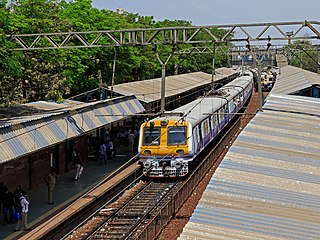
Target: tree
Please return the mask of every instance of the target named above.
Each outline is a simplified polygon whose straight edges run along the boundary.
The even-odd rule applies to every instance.
[[[294,66],[301,67],[306,70],[318,73],[320,66],[319,67],[320,62],[320,60],[319,62],[320,56],[319,51],[312,46],[312,42],[307,40],[300,40],[293,42],[291,46],[286,46],[287,52],[292,56],[290,60],[292,65]],[[293,50],[289,51],[291,50],[289,49],[295,49]]]
[[[177,20],[167,20],[156,22],[152,16],[141,16],[136,13],[129,13],[119,14],[110,10],[92,8],[92,0],[14,0],[9,3],[5,1],[0,2],[0,40],[2,48],[0,48],[0,66],[3,71],[0,72],[0,103],[6,103],[42,100],[50,100],[61,101],[65,98],[99,87],[98,70],[102,75],[102,81],[109,86],[112,84],[112,74],[114,58],[116,53],[116,59],[115,84],[131,81],[161,77],[161,67],[151,46],[104,48],[68,49],[21,52],[9,52],[11,43],[6,39],[6,35],[18,33],[30,33],[53,32],[109,30],[136,28],[156,28],[178,26],[192,26],[191,21]],[[180,73],[195,71],[212,72],[212,55],[191,55],[182,62],[179,69]],[[161,58],[165,60],[176,49],[189,48],[193,45],[174,46],[170,45],[162,45],[157,47]],[[225,57],[217,50],[214,64],[218,67],[224,63]],[[174,61],[170,59],[166,68],[168,76],[174,74]],[[88,43],[94,39],[96,35],[86,35]],[[58,42],[64,41],[58,35],[52,38]],[[110,43],[111,39],[106,38],[100,43],[105,44]],[[225,30],[216,29],[216,33],[224,34]],[[203,40],[205,36],[201,32],[198,37]],[[42,39],[38,44],[45,44],[46,39]],[[80,41],[75,37],[71,42]],[[212,46],[212,44],[203,44],[203,46]],[[29,44],[35,39],[30,39]]]

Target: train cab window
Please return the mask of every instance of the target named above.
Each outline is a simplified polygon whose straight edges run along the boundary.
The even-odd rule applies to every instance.
[[[160,128],[156,127],[152,127],[154,128],[145,128],[144,130],[143,141],[143,145],[159,145],[160,141]]]
[[[186,127],[182,126],[172,126],[174,127],[170,127],[168,131],[168,145],[185,145],[186,143]]]

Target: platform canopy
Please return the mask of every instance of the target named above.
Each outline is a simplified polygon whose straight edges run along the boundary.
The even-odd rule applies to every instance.
[[[32,115],[18,116],[0,120],[0,164],[4,163],[39,150],[64,141],[87,133],[93,130],[106,125],[132,116],[146,111],[136,97],[132,96],[126,96],[96,102],[86,103],[71,101],[60,104],[51,102],[38,102],[27,104],[24,108],[29,107],[34,109],[43,110],[38,113],[32,113]]]
[[[131,82],[120,84],[113,86],[113,91],[118,94],[127,96],[128,95],[135,95],[141,102],[145,103],[149,103],[161,100],[161,84],[162,78],[154,78],[156,79],[151,79]],[[194,72],[192,73],[188,73],[171,76],[167,76],[165,79],[166,83],[165,94],[166,97],[170,97],[176,95],[195,89],[202,86],[208,85],[212,83],[212,75],[207,73],[201,72]],[[230,68],[220,68],[215,70],[216,74],[214,78],[214,82],[219,82],[220,80],[230,76],[234,75],[238,72]]]

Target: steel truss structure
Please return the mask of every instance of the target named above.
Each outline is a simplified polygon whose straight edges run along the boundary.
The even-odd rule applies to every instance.
[[[52,49],[87,48],[98,47],[136,46],[158,45],[165,44],[171,45],[184,44],[218,43],[229,42],[238,43],[236,42],[273,41],[279,41],[304,40],[320,39],[320,34],[319,30],[320,22],[316,21],[303,21],[301,22],[287,22],[265,23],[243,24],[220,25],[183,27],[174,27],[141,29],[109,30],[85,32],[71,32],[49,33],[27,34],[17,34],[7,35],[7,38],[13,43],[10,50],[29,50]],[[227,30],[222,34],[219,29]],[[254,29],[255,33],[250,32]]]

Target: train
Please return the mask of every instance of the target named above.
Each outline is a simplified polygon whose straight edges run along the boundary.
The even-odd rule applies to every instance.
[[[224,86],[216,90],[185,105],[171,111],[165,112],[160,116],[142,123],[140,129],[138,148],[139,156],[138,154],[139,162],[142,165],[143,173],[147,178],[181,178],[187,176],[192,170],[195,164],[192,164],[203,150],[208,146],[227,125],[232,119],[243,107],[251,96],[253,89],[253,76],[252,72],[248,71],[243,74]]]
[[[261,75],[262,90],[265,91],[270,91],[272,88],[274,84],[274,76],[272,72],[262,72]]]
[[[272,88],[275,83],[277,75],[276,73],[271,66],[270,66],[261,72],[261,82],[262,90],[265,91],[271,91]]]

